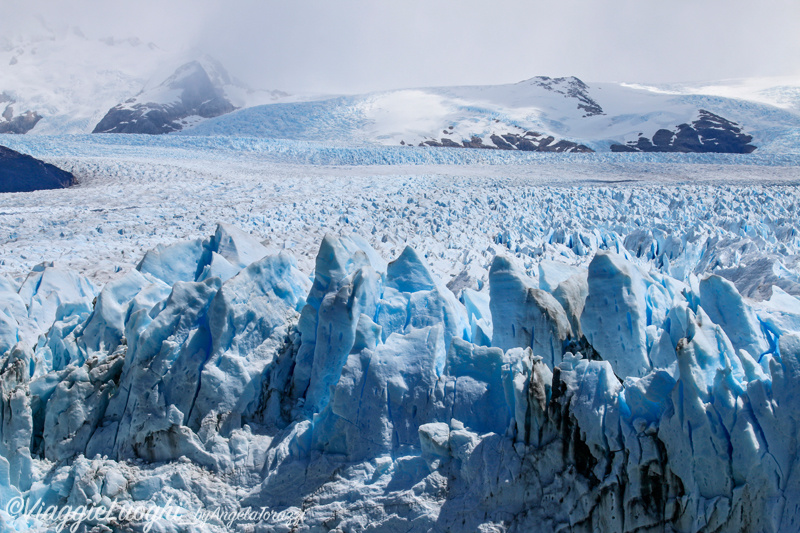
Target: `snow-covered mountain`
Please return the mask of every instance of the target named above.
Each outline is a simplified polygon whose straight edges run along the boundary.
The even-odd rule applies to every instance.
[[[107,130],[120,131],[125,105],[144,111],[149,104],[162,105],[163,123],[193,116],[214,116],[235,108],[265,103],[287,96],[281,91],[255,91],[230,78],[219,63],[202,54],[197,57],[190,51],[167,51],[137,38],[89,38],[77,27],[53,29],[42,25],[37,34],[23,37],[10,35],[0,36],[0,133],[65,134],[90,133],[106,118]],[[160,128],[156,132],[173,131],[180,128]],[[118,107],[117,112],[108,117],[111,109]],[[184,91],[186,98],[185,103],[181,97]]]
[[[538,77],[511,85],[431,88],[399,90],[305,102],[279,103],[239,110],[186,130],[190,135],[239,135],[352,144],[414,145],[456,147],[479,147],[535,151],[539,150],[580,151],[585,147],[597,151],[608,151],[614,145],[634,150],[646,149],[647,142],[666,151],[721,151],[744,153],[792,135],[800,128],[800,113],[791,105],[780,106],[778,101],[764,97],[753,99],[713,96],[686,89],[669,91],[644,86],[614,83],[585,83],[578,79]],[[668,131],[670,139],[683,131],[679,143],[661,142]],[[694,136],[694,142],[684,140]]]
[[[222,65],[206,57],[203,61],[192,61],[181,66],[168,78],[156,87],[146,88],[139,94],[112,108],[94,128],[93,133],[134,133],[157,134],[179,131],[185,126],[203,119],[215,117],[232,111],[236,108],[227,95],[227,89],[234,84]]]
[[[575,77],[554,78],[538,77],[509,85],[403,89],[350,96],[288,95],[277,90],[252,91],[230,77],[220,63],[206,57],[166,51],[137,39],[89,39],[78,28],[65,28],[57,31],[42,27],[38,36],[22,38],[7,36],[0,38],[0,133],[52,134],[102,132],[135,133],[164,133],[180,131],[190,135],[228,135],[311,141],[353,146],[377,145],[484,148],[523,151],[584,152],[618,150],[651,151],[708,151],[744,153],[769,147],[775,152],[796,145],[800,121],[800,79],[734,80],[704,84],[647,86],[627,83],[587,83]]]

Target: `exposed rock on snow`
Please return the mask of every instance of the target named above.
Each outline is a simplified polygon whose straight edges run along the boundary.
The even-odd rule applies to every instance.
[[[577,108],[584,111],[586,116],[602,115],[604,112],[602,108],[590,95],[588,91],[589,87],[581,80],[574,76],[563,78],[551,78],[542,76],[538,76],[521,83],[525,83],[535,85],[556,93],[564,95],[565,98],[571,98],[578,101]]]
[[[535,152],[568,152],[583,153],[595,151],[585,145],[563,139],[556,142],[554,137],[531,131],[527,131],[522,135],[514,133],[504,133],[500,135],[493,132],[489,135],[492,145],[485,144],[482,138],[478,136],[472,136],[470,140],[456,142],[449,138],[444,137],[439,140],[428,140],[420,142],[419,146],[462,148],[475,148],[528,151]]]
[[[674,131],[660,129],[653,134],[652,140],[640,135],[637,141],[630,141],[624,145],[616,144],[611,146],[611,150],[617,152],[631,151],[654,152],[705,152],[728,153],[752,153],[757,147],[751,144],[753,137],[743,132],[739,125],[713,113],[701,109],[698,113],[699,117],[690,124],[679,124]]]

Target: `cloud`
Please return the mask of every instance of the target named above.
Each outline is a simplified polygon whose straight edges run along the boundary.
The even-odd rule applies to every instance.
[[[576,75],[588,81],[629,81],[652,82],[702,80],[736,77],[800,74],[800,37],[795,22],[800,19],[800,3],[790,0],[767,0],[757,5],[741,0],[629,0],[543,1],[409,0],[388,3],[372,0],[307,0],[288,2],[253,0],[139,0],[135,2],[119,0],[30,1],[6,0],[3,10],[11,15],[0,22],[0,29],[24,28],[39,14],[48,24],[77,25],[89,36],[135,36],[168,49],[202,51],[219,58],[234,75],[256,87],[319,92],[357,92],[410,86],[507,83],[539,75]]]

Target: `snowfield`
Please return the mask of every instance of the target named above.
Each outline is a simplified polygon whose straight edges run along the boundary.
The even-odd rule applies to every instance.
[[[800,163],[797,150],[760,150],[747,156],[712,154],[542,154],[326,144],[244,137],[104,136],[4,137],[6,145],[75,172],[80,184],[70,189],[0,196],[0,531],[46,531],[47,519],[10,512],[8,504],[109,507],[117,501],[177,509],[177,515],[155,520],[152,531],[788,531],[800,524],[800,463],[797,452],[800,404]],[[147,531],[147,520],[82,521],[81,529]],[[262,509],[284,514],[226,520],[199,511]]]

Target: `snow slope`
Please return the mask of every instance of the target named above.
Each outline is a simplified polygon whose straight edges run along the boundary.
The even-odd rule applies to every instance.
[[[788,76],[778,77],[747,78],[709,81],[704,83],[684,84],[662,84],[654,86],[641,86],[648,90],[674,94],[696,94],[741,99],[767,104],[796,112],[800,111],[800,78]]]
[[[14,148],[34,154],[47,153],[81,180],[73,189],[1,196],[0,333],[0,531],[47,530],[48,520],[9,514],[8,502],[19,496],[28,504],[110,506],[112,501],[175,507],[179,516],[157,519],[152,530],[141,520],[85,522],[84,531],[109,526],[137,531],[532,531],[788,531],[800,520],[796,445],[800,308],[800,255],[798,162],[770,165],[767,156],[639,154],[499,154],[472,156],[470,151],[373,147],[367,150],[275,140],[111,135],[75,137],[16,136]],[[212,510],[268,509],[283,515],[222,520]],[[435,158],[456,151],[452,165]]]

